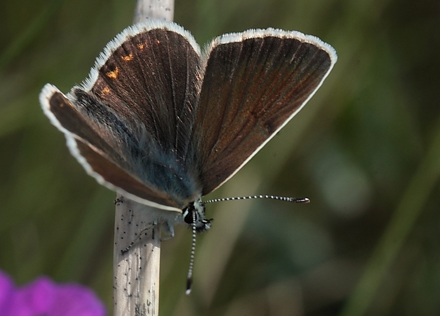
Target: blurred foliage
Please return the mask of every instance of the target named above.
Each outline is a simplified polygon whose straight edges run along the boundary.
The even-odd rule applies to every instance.
[[[215,218],[213,229],[198,239],[194,290],[190,298],[183,295],[191,239],[189,231],[182,227],[175,238],[162,244],[161,315],[278,315],[345,315],[440,315],[440,200],[438,179],[440,166],[440,57],[440,2],[435,0],[243,0],[189,0],[176,2],[175,21],[191,31],[201,44],[222,33],[269,27],[292,29],[317,36],[335,47],[340,58],[330,76],[308,105],[238,174],[210,197],[264,194],[307,196],[313,201],[307,205],[293,205],[276,201],[228,202],[209,205],[208,215]],[[0,266],[21,285],[44,273],[59,281],[75,281],[91,286],[106,303],[110,314],[112,303],[112,248],[114,193],[98,185],[68,153],[63,135],[51,125],[40,109],[38,95],[43,85],[49,81],[65,92],[85,78],[96,57],[108,41],[132,21],[134,1],[26,0],[20,2],[4,1],[0,2],[0,194],[1,206],[0,229]]]

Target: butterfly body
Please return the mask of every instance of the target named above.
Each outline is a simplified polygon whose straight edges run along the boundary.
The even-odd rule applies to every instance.
[[[46,84],[40,95],[40,101],[44,112],[55,126],[65,134],[70,151],[90,175],[100,183],[137,202],[157,208],[167,213],[165,221],[195,223],[199,232],[210,228],[210,220],[205,219],[205,210],[200,198],[213,191],[230,178],[250,159],[299,111],[317,90],[336,62],[336,54],[332,47],[316,38],[300,33],[270,29],[223,35],[213,40],[203,53],[191,35],[178,25],[168,22],[148,22],[129,27],[108,44],[97,60],[88,78],[65,95],[52,85]]]

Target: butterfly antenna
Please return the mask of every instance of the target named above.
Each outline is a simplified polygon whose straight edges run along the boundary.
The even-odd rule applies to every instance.
[[[303,197],[301,198],[287,197],[268,195],[256,195],[252,196],[234,197],[225,198],[221,198],[208,200],[203,202],[203,204],[219,202],[237,200],[258,199],[271,199],[278,200],[295,203],[308,203],[310,202],[309,198]]]
[[[192,280],[194,261],[195,254],[196,240],[196,215],[194,211],[192,214],[193,215],[192,228],[192,243],[191,250],[190,261],[187,278],[186,293],[188,296],[191,292],[192,284]]]

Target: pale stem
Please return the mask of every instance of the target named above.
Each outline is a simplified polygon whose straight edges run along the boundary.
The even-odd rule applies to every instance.
[[[114,246],[114,278],[113,282],[114,296],[114,316],[159,315],[159,283],[160,261],[160,225],[155,226],[159,219],[153,217],[159,213],[154,212],[152,208],[140,204],[118,195],[116,202]],[[134,24],[152,19],[156,19],[172,21],[174,10],[174,0],[137,0],[134,16]],[[138,234],[148,227],[152,228],[144,232],[142,237],[138,239]],[[134,242],[128,252],[123,253],[124,249]]]

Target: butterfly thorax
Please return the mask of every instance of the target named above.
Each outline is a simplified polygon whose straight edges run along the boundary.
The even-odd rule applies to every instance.
[[[190,203],[182,211],[182,216],[184,221],[191,226],[195,225],[195,228],[198,233],[205,231],[211,228],[211,223],[212,219],[205,219],[205,207],[202,202],[200,198]]]

